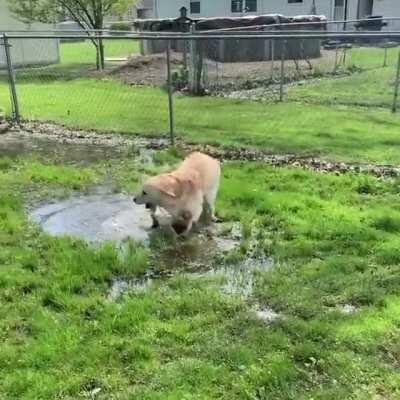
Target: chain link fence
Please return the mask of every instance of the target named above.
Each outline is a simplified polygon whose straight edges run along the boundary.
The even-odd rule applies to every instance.
[[[220,142],[229,131],[229,142],[238,139],[246,144],[246,134],[251,133],[250,145],[255,137],[264,135],[272,127],[281,128],[283,118],[289,119],[297,115],[300,105],[304,106],[304,118],[315,109],[323,107],[350,107],[355,113],[373,108],[396,111],[397,103],[400,33],[394,29],[398,22],[394,20],[379,32],[363,31],[347,22],[346,31],[336,31],[341,23],[332,24],[326,32],[304,31],[287,31],[284,26],[277,32],[270,32],[266,27],[250,32],[223,31],[164,34],[144,33],[127,34],[103,32],[101,38],[105,48],[105,67],[101,71],[96,68],[96,50],[93,40],[98,40],[99,32],[89,38],[77,35],[69,36],[62,33],[14,34],[4,35],[0,43],[0,107],[6,115],[15,119],[48,121],[84,129],[133,133],[144,135],[184,135],[190,140],[213,142]],[[272,107],[277,104],[281,105],[271,114]]]

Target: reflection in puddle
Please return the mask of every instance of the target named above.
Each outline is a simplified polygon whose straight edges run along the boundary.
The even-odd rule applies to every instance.
[[[201,272],[184,272],[176,270],[164,271],[160,274],[150,272],[145,278],[129,280],[119,279],[114,280],[108,295],[108,299],[116,300],[125,294],[137,294],[142,293],[149,289],[154,281],[162,281],[174,276],[181,274],[190,279],[206,279],[215,281],[221,293],[227,295],[241,298],[243,300],[247,300],[252,296],[255,284],[255,280],[258,274],[269,270],[274,266],[273,260],[269,258],[261,259],[248,259],[235,265],[225,265]]]
[[[137,294],[145,292],[151,285],[154,279],[148,277],[148,278],[137,279],[133,280],[115,279],[112,283],[111,288],[108,294],[108,299],[112,301],[118,300],[121,297],[126,293],[133,293]]]
[[[197,277],[202,278],[220,278],[221,285],[220,290],[222,293],[242,298],[244,300],[250,298],[253,293],[256,278],[258,273],[261,273],[270,270],[274,265],[273,260],[269,257],[255,259],[249,258],[237,264],[221,266],[213,269],[202,274],[197,274]]]
[[[254,310],[254,313],[257,318],[262,321],[266,324],[268,325],[282,318],[282,316],[271,309],[266,307],[262,307],[264,308],[258,308]]]

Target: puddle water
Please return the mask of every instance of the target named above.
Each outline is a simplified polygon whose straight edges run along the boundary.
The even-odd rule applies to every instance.
[[[258,259],[248,259],[237,264],[215,266],[211,269],[205,270],[206,266],[203,266],[203,271],[194,272],[188,271],[169,270],[168,273],[151,272],[146,277],[131,280],[117,279],[113,281],[108,296],[109,300],[116,300],[125,294],[137,294],[142,293],[151,287],[152,283],[156,281],[162,282],[176,275],[182,275],[190,279],[200,279],[213,280],[218,285],[218,289],[225,295],[238,297],[243,300],[247,300],[252,296],[257,274],[263,272],[267,271],[274,266],[273,260],[269,258],[262,258]],[[261,319],[267,320],[266,314],[263,319],[261,313],[267,309],[263,309],[256,312],[257,316]],[[270,315],[271,320],[273,315]]]
[[[262,321],[268,325],[273,323],[273,322],[282,318],[282,316],[270,308],[266,307],[262,307],[264,308],[259,308],[254,310],[254,313],[257,318]]]
[[[337,308],[339,312],[346,315],[350,315],[355,313],[359,310],[356,307],[350,304],[344,304],[346,305],[338,306]]]
[[[121,158],[131,153],[133,149],[129,146],[112,146],[101,144],[88,143],[68,142],[64,143],[59,141],[34,136],[30,137],[26,135],[21,135],[13,133],[0,135],[0,157],[8,157],[29,156],[33,155],[46,160],[50,159],[62,163],[70,163],[84,165],[101,161]]]
[[[150,215],[144,206],[135,206],[131,196],[120,194],[97,194],[92,196],[76,197],[63,201],[42,206],[32,212],[31,215],[35,221],[39,223],[46,232],[54,236],[69,235],[84,239],[92,242],[112,240],[115,241],[121,241],[127,238],[131,238],[138,241],[145,241],[149,239],[149,233],[152,222]]]
[[[237,264],[230,264],[219,267],[218,266],[204,273],[197,274],[191,276],[199,278],[220,278],[220,291],[225,294],[241,298],[245,300],[251,297],[253,293],[257,274],[267,271],[274,266],[273,259],[266,257],[264,258],[256,258],[258,259],[249,258]]]
[[[128,281],[123,279],[115,279],[112,284],[112,285],[108,294],[108,300],[114,301],[118,299],[126,293],[133,293],[137,294],[145,292],[151,285],[153,281],[153,279],[149,277],[147,278],[137,279]]]

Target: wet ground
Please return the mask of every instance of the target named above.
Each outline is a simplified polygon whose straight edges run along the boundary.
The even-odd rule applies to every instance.
[[[273,267],[273,261],[268,258],[241,257],[238,261],[228,261],[225,257],[239,248],[241,242],[240,233],[241,227],[236,223],[225,223],[200,227],[188,237],[178,237],[168,228],[169,220],[167,215],[161,215],[161,228],[155,230],[151,228],[152,222],[149,212],[144,206],[134,205],[131,196],[123,194],[113,194],[98,188],[98,194],[75,196],[65,200],[50,202],[39,207],[31,212],[32,219],[42,226],[44,231],[55,236],[66,235],[80,238],[92,243],[104,241],[120,242],[120,248],[123,254],[126,239],[132,239],[152,248],[153,258],[148,270],[144,276],[134,280],[118,278],[113,282],[108,295],[109,300],[116,300],[126,293],[137,294],[150,289],[154,282],[159,283],[178,275],[193,279],[199,279],[215,282],[220,292],[226,295],[233,296],[246,300],[252,296],[257,273],[266,271]]]
[[[150,138],[131,135],[121,135],[114,133],[101,133],[76,130],[49,123],[33,122],[26,122],[19,126],[15,126],[6,133],[0,134],[0,156],[13,156],[33,154],[65,163],[88,164],[92,162],[114,159],[134,155],[141,151],[165,149],[168,147],[168,138]],[[199,144],[190,144],[177,140],[176,146],[185,152],[200,151],[204,152],[223,161],[258,161],[274,167],[291,167],[311,170],[316,172],[342,174],[350,173],[363,174],[368,174],[383,178],[400,176],[400,167],[396,165],[381,165],[332,161],[311,155],[285,154],[272,154],[266,149],[231,147],[222,147]]]
[[[167,280],[177,275],[192,279],[206,280],[216,285],[219,291],[225,295],[238,297],[245,301],[249,300],[252,296],[257,274],[268,270],[273,267],[273,260],[266,258],[257,258],[242,256],[238,261],[229,261],[229,255],[234,254],[241,244],[241,228],[239,224],[219,224],[201,228],[186,238],[177,237],[168,229],[169,217],[162,215],[162,229],[155,230],[151,229],[152,221],[149,213],[144,206],[135,206],[130,195],[119,193],[113,193],[111,187],[99,187],[89,191],[91,194],[76,194],[68,199],[58,200],[50,200],[30,212],[32,220],[39,224],[45,232],[57,236],[67,235],[77,237],[92,243],[106,241],[115,241],[123,251],[126,239],[131,239],[151,247],[153,256],[151,264],[145,275],[138,279],[131,280],[119,277],[112,284],[107,297],[114,302],[125,294],[136,294],[150,289],[155,284],[162,284]],[[94,133],[73,132],[62,127],[56,127],[54,131],[48,130],[50,124],[44,124],[39,127],[44,133],[13,131],[0,135],[0,157],[36,156],[43,159],[63,163],[88,164],[109,159],[121,159],[127,156],[138,156],[152,159],[152,153],[146,149],[166,147],[164,141],[138,140],[116,135],[101,135]],[[280,317],[272,310],[252,304],[255,317],[267,323]],[[163,243],[163,236],[170,237]]]
[[[40,207],[31,213],[32,218],[41,225],[44,231],[52,235],[68,235],[78,237],[91,242],[102,241],[121,241],[128,238],[131,238],[137,241],[145,241],[149,239],[149,233],[152,223],[150,215],[144,206],[138,206],[133,203],[131,196],[120,194],[97,194],[99,195],[82,196],[78,196],[58,202],[51,202]]]
[[[125,294],[139,294],[151,289],[153,284],[162,284],[172,277],[180,275],[190,279],[213,281],[220,292],[225,295],[237,297],[243,300],[249,300],[253,293],[257,274],[265,272],[273,268],[274,264],[273,260],[264,256],[263,258],[246,258],[242,261],[229,263],[213,263],[208,261],[201,265],[197,265],[195,270],[190,263],[185,265],[186,269],[182,268],[178,270],[171,269],[168,275],[159,275],[157,271],[149,270],[147,274],[140,278],[131,280],[119,278],[114,281],[110,289],[108,296],[109,300],[117,300]],[[197,258],[197,262],[206,261],[208,258],[207,253],[204,252],[206,244],[202,246],[202,255]],[[159,256],[166,258],[164,253]],[[215,256],[216,252],[211,252]]]
[[[8,133],[0,134],[0,156],[36,155],[44,158],[66,163],[88,164],[92,162],[121,158],[123,156],[130,156],[150,150],[166,149],[169,141],[165,138],[151,138],[128,135],[121,135],[114,133],[101,133],[76,130],[49,123],[33,122],[26,122],[21,125],[12,127]],[[224,161],[232,160],[261,162],[274,167],[291,167],[311,170],[316,172],[342,174],[351,173],[368,174],[384,178],[400,176],[400,166],[337,162],[324,159],[312,155],[282,154],[270,154],[267,149],[210,146],[202,144],[188,144],[177,139],[177,146],[185,152],[200,151]]]
[[[30,136],[13,132],[0,135],[0,157],[4,157],[35,156],[48,161],[49,157],[52,161],[67,164],[73,164],[88,165],[95,162],[120,158],[129,155],[132,150],[132,146],[124,146],[120,145],[112,146],[105,144],[96,144],[85,142],[61,142],[48,137]]]

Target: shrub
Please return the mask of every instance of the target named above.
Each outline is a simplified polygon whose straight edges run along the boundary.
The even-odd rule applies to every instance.
[[[115,22],[110,25],[110,30],[115,31],[131,31],[131,27],[129,23],[123,22]]]

